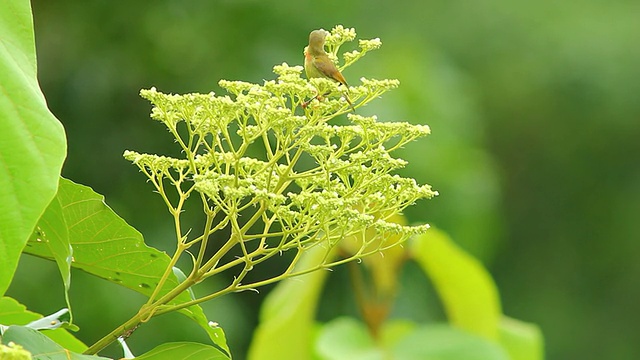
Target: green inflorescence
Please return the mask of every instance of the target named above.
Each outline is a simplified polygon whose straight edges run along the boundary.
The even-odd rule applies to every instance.
[[[139,167],[163,198],[175,220],[180,252],[198,243],[201,250],[194,258],[194,276],[199,280],[236,266],[240,269],[230,290],[236,291],[281,279],[275,278],[252,284],[241,284],[242,277],[257,264],[285,251],[292,250],[299,254],[314,246],[324,247],[328,253],[347,237],[360,239],[362,250],[339,259],[328,257],[318,268],[352,260],[397,244],[412,235],[426,231],[429,225],[403,226],[388,220],[416,201],[438,195],[427,185],[420,185],[414,180],[393,173],[406,165],[406,161],[393,157],[390,152],[430,132],[429,127],[401,122],[380,122],[375,118],[348,113],[350,108],[340,93],[337,83],[326,79],[303,79],[303,67],[283,64],[274,67],[275,79],[265,81],[262,85],[239,81],[220,80],[219,84],[228,94],[164,94],[153,88],[141,91],[141,96],[153,104],[151,117],[165,125],[180,146],[184,157],[176,158],[126,151],[124,157]],[[398,80],[377,80],[361,78],[361,85],[348,87],[355,109],[360,107],[399,85]],[[191,195],[198,196],[202,202],[207,221],[202,232],[195,235],[181,229],[180,220],[184,202]],[[355,39],[355,30],[337,26],[327,38],[327,51],[336,59],[340,46]],[[368,52],[381,47],[380,39],[359,40],[359,50],[344,54],[344,67],[351,65]],[[204,259],[204,249],[214,233],[222,231],[230,235],[214,247],[219,251],[212,257]],[[240,255],[230,260],[222,256],[236,248]],[[304,102],[319,93],[329,95],[302,106]],[[332,120],[346,114],[346,125],[333,124]],[[295,274],[292,264],[282,276]],[[380,241],[391,236],[395,241]]]
[[[7,360],[28,360],[32,359],[31,353],[25,350],[19,345],[9,341],[8,345],[0,344],[0,359]]]

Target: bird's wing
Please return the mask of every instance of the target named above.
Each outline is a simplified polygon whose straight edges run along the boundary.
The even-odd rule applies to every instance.
[[[339,82],[348,87],[346,80],[333,63],[328,57],[318,57],[313,60],[313,65],[323,74],[327,77]]]

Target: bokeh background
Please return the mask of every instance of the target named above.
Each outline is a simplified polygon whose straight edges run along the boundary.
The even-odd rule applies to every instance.
[[[398,153],[411,163],[402,173],[434,186],[442,195],[412,208],[406,214],[411,222],[428,222],[448,232],[457,243],[483,261],[497,281],[506,315],[539,324],[545,336],[547,359],[640,359],[640,225],[640,2],[635,0],[593,1],[479,1],[407,0],[385,1],[266,2],[257,0],[120,2],[92,0],[32,0],[40,81],[51,110],[66,127],[70,151],[62,175],[104,194],[109,205],[145,235],[147,243],[164,250],[172,250],[172,224],[161,202],[136,168],[122,159],[123,150],[177,154],[167,131],[148,117],[150,105],[138,96],[139,89],[154,86],[167,93],[219,91],[218,79],[258,82],[272,78],[271,67],[279,63],[300,64],[309,31],[341,24],[356,28],[360,38],[380,37],[384,45],[344,72],[349,82],[357,84],[360,77],[399,78],[402,86],[358,112],[378,115],[382,121],[399,120],[431,125],[433,134]],[[133,314],[142,297],[76,271],[71,294],[81,339],[90,344]],[[52,313],[65,305],[55,265],[25,256],[10,292],[35,312]],[[237,359],[243,359],[266,287],[260,294],[237,294],[206,304],[207,315],[224,326]],[[165,340],[205,340],[204,335],[180,316],[167,315],[140,329],[131,341],[138,354]],[[398,306],[419,308],[425,305],[404,301]]]

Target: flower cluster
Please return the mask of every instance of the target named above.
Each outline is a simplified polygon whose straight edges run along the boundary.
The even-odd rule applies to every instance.
[[[385,247],[392,246],[412,235],[426,231],[428,225],[406,226],[388,220],[420,199],[438,195],[427,185],[420,185],[413,179],[401,177],[393,173],[407,163],[390,155],[393,150],[429,133],[428,126],[397,122],[381,122],[375,117],[347,114],[348,125],[331,124],[331,120],[345,115],[351,109],[343,98],[331,95],[340,93],[335,82],[324,79],[305,80],[301,75],[304,68],[284,63],[273,68],[276,78],[260,84],[223,80],[218,83],[229,94],[164,94],[153,88],[141,91],[141,96],[153,103],[152,118],[165,124],[182,149],[184,159],[128,151],[123,155],[147,175],[174,214],[180,212],[182,202],[171,201],[167,194],[167,183],[174,186],[181,200],[194,193],[199,194],[210,220],[224,218],[217,226],[208,226],[200,236],[188,242],[184,233],[178,237],[183,243],[205,242],[213,232],[225,228],[231,233],[228,242],[215,246],[225,252],[238,246],[244,254],[232,263],[248,268],[282,251],[295,249],[300,252],[313,246],[323,246],[329,251],[347,237],[361,239],[361,251],[354,254],[354,259],[382,249],[368,246],[376,241]],[[398,80],[376,80],[361,78],[361,85],[349,87],[349,93],[356,109],[398,86]],[[355,31],[338,26],[327,38],[328,51],[335,55],[342,44],[355,39]],[[381,45],[379,39],[359,41],[360,50],[344,54],[346,67]],[[202,264],[203,274],[210,275],[226,267],[218,262],[224,254],[219,254],[209,263]],[[313,101],[307,106],[301,105],[318,93],[330,95]],[[397,240],[392,243],[379,240],[390,235]],[[323,266],[332,265],[329,257]]]

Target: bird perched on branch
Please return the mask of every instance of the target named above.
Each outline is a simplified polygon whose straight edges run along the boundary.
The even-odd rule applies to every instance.
[[[304,65],[306,74],[308,79],[315,78],[326,78],[331,79],[343,85],[348,89],[348,85],[344,77],[333,63],[324,49],[325,40],[327,32],[321,29],[312,31],[309,36],[309,45],[304,49],[305,61]],[[345,98],[353,111],[355,110],[349,98],[345,94]],[[303,103],[303,107],[306,107],[313,99],[318,98],[319,94],[307,102]]]

